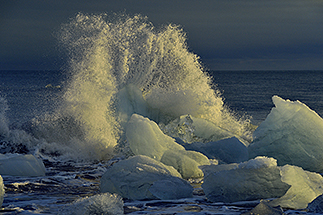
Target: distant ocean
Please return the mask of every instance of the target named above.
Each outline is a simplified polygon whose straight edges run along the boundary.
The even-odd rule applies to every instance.
[[[282,98],[294,101],[298,100],[305,104],[310,108],[316,112],[322,117],[323,115],[323,71],[210,71],[210,74],[213,78],[213,83],[218,86],[219,90],[221,91],[226,105],[227,105],[233,110],[240,114],[247,114],[252,116],[252,122],[257,125],[263,121],[269,113],[271,109],[274,105],[271,99],[273,95],[277,95]]]
[[[264,120],[274,105],[271,99],[273,95],[277,95],[285,99],[289,99],[293,101],[298,100],[304,103],[322,117],[323,115],[323,71],[208,71],[213,80],[213,83],[222,94],[225,105],[238,114],[252,116],[252,122],[258,126]],[[53,111],[60,101],[60,97],[63,92],[68,80],[68,75],[63,71],[25,71],[0,71],[0,95],[6,99],[8,103],[9,109],[7,113],[11,126],[24,123],[29,120],[47,111]]]

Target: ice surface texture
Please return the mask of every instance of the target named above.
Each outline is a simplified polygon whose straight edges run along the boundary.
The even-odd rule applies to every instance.
[[[176,138],[177,137],[181,139],[186,143],[199,142],[206,142],[217,141],[223,139],[229,138],[234,136],[234,134],[205,119],[194,117],[190,115],[183,115],[178,118],[172,121],[166,125],[162,127],[163,132],[169,136]]]
[[[261,155],[276,158],[280,166],[287,164],[299,166],[307,170],[315,172],[323,172],[323,119],[315,112],[299,101],[292,101],[286,100],[274,95],[272,99],[275,106],[267,117],[265,121],[261,123],[259,127],[255,131],[253,135],[254,139],[248,148],[250,157],[251,158]]]
[[[73,203],[68,207],[65,208],[65,210],[60,212],[60,214],[69,215],[91,215],[96,214],[117,215],[124,214],[123,205],[123,201],[121,197],[116,194],[104,193],[100,194],[89,197],[82,198],[78,200]]]
[[[178,172],[172,167],[167,166],[147,156],[139,155],[130,158],[126,160],[120,161],[107,170],[101,179],[101,192],[117,193],[124,198],[135,200],[154,199],[175,199],[192,197],[193,188],[187,181],[183,180]]]
[[[282,181],[292,186],[283,197],[275,200],[270,204],[275,206],[279,205],[286,208],[298,209],[302,209],[307,207],[308,203],[312,202],[314,199],[323,193],[323,179],[321,175],[313,172],[304,171],[302,168],[296,166],[286,165],[280,168],[282,177]]]
[[[5,192],[4,187],[3,180],[1,176],[0,177],[0,209],[2,206],[3,200]]]
[[[133,113],[136,113],[146,117],[152,115],[153,115],[152,110],[150,110],[148,105],[144,98],[141,90],[134,85],[130,84],[119,90],[116,97],[117,101],[117,105],[118,115],[121,126],[125,126],[125,125],[129,120]]]
[[[291,186],[283,182],[282,182],[279,169],[276,165],[276,160],[264,157],[259,157],[255,159],[241,164],[238,168],[220,171],[211,173],[205,177],[202,187],[208,199],[213,202],[232,202],[252,200],[281,197],[282,197]]]
[[[145,155],[150,157],[167,165],[175,167],[182,176],[184,178],[196,178],[203,177],[203,172],[197,166],[203,165],[207,165],[210,163],[207,157],[199,152],[191,151],[186,151],[184,147],[177,143],[176,143],[174,139],[164,134],[160,129],[156,123],[144,117],[137,114],[133,114],[130,120],[127,125],[126,130],[126,136],[130,147],[134,154],[139,155]]]
[[[206,143],[196,142],[189,144],[183,144],[183,145],[187,150],[191,150],[200,152],[207,156],[210,159],[216,159],[224,162],[225,163],[237,163],[245,161],[247,161],[249,156],[247,147],[235,137],[230,137],[232,138],[224,139],[214,142],[210,142]]]
[[[282,215],[284,214],[282,210],[280,209],[274,208],[270,206],[267,202],[263,201],[261,201],[256,207],[247,213],[243,213],[242,215],[254,215],[258,214],[265,215]]]
[[[0,154],[0,173],[1,175],[22,176],[45,176],[45,167],[42,161],[38,159],[34,156],[30,154],[25,155],[15,154]]]
[[[230,202],[251,200],[271,198],[277,198],[268,203],[270,206],[280,206],[284,208],[299,209],[305,209],[310,202],[323,193],[323,179],[321,175],[313,172],[306,171],[301,168],[296,166],[286,165],[282,167],[277,167],[277,162],[274,158],[262,157],[255,157],[257,158],[238,164],[215,165],[203,166],[201,168],[206,176],[202,186],[207,197],[210,201],[217,202]]]

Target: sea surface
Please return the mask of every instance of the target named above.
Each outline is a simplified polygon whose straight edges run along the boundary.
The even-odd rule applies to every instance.
[[[233,110],[240,114],[247,114],[252,116],[252,122],[258,126],[267,116],[273,106],[272,97],[274,95],[278,95],[279,97],[293,101],[299,100],[317,113],[322,117],[323,115],[323,71],[210,71],[214,84],[216,84],[222,93],[225,103]]]
[[[248,115],[252,117],[252,121],[255,125],[259,125],[266,117],[273,106],[272,96],[277,95],[284,99],[290,99],[292,102],[298,100],[304,103],[322,117],[323,115],[323,71],[207,71],[212,78],[212,82],[217,88],[221,92],[225,105],[240,115]],[[49,112],[54,111],[61,101],[61,97],[68,82],[68,75],[63,71],[12,71],[0,71],[0,95],[7,100],[9,108],[7,115],[11,126],[20,125],[45,112]]]
[[[68,205],[75,200],[87,196],[91,196],[99,193],[99,182],[102,175],[109,166],[112,161],[76,161],[72,159],[63,159],[44,153],[39,153],[36,149],[35,155],[43,159],[46,167],[46,177],[23,177],[3,176],[6,192],[4,198],[2,214],[64,214],[68,209]],[[257,126],[264,120],[273,106],[271,99],[273,95],[277,95],[285,99],[298,100],[304,103],[323,117],[323,71],[209,71],[213,83],[220,92],[226,106],[238,115],[247,115],[252,117],[251,122]],[[45,114],[49,115],[54,114],[62,102],[62,97],[69,87],[70,79],[69,74],[65,71],[0,71],[0,97],[6,101],[7,107],[5,112],[6,122],[11,130],[20,129],[29,132],[29,123]],[[125,201],[125,213],[130,214],[240,214],[253,208],[258,202],[242,202],[233,204],[209,203],[201,193],[195,190],[194,198],[171,201]],[[307,212],[289,210],[284,213],[291,214],[296,213],[303,214]]]

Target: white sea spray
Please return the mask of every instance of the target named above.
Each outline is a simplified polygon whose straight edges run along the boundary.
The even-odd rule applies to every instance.
[[[38,139],[44,140],[40,146],[41,152],[60,155],[67,154],[73,159],[109,159],[113,156],[117,145],[121,148],[125,148],[124,128],[133,113],[140,114],[158,123],[167,123],[183,115],[189,114],[194,117],[205,119],[222,128],[247,140],[251,140],[251,133],[248,128],[249,120],[236,117],[229,109],[224,106],[223,100],[218,90],[212,85],[210,76],[204,70],[197,55],[189,51],[186,41],[186,35],[178,25],[170,24],[157,29],[149,22],[147,17],[136,15],[132,17],[120,14],[113,17],[106,14],[90,15],[80,13],[68,23],[63,25],[59,35],[62,46],[67,50],[68,60],[67,71],[69,75],[68,85],[62,98],[62,105],[53,113],[44,115],[33,120],[32,133]]]

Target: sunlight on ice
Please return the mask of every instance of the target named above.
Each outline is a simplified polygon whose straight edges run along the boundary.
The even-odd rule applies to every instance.
[[[166,150],[185,150],[184,147],[176,143],[174,139],[164,134],[163,133],[155,122],[148,119],[148,118],[141,116],[137,114],[133,114],[126,127],[126,134],[127,140],[132,151],[137,155],[145,155],[160,161],[163,155]]]
[[[206,142],[217,141],[223,139],[225,139],[236,136],[241,139],[241,140],[245,145],[249,145],[248,141],[243,139],[239,136],[233,133],[226,129],[222,128],[208,120],[196,117],[189,115],[183,115],[178,118],[165,125],[161,123],[159,125],[164,133],[168,135],[173,137],[177,137],[181,138],[184,142],[188,143],[197,142]]]
[[[0,174],[0,209],[1,209],[4,197],[4,196],[5,193],[3,180]]]
[[[283,182],[282,182],[279,168],[277,167],[275,159],[264,157],[257,157],[257,158],[240,164],[240,165],[231,169],[232,165],[226,166],[230,167],[229,170],[222,170],[214,172],[210,172],[210,169],[207,169],[205,178],[202,187],[208,199],[213,202],[232,202],[253,200],[282,197],[291,186]]]
[[[208,199],[213,202],[232,202],[263,199],[277,198],[265,203],[271,206],[280,206],[284,208],[297,209],[305,209],[310,202],[323,193],[323,179],[320,174],[313,172],[306,171],[299,167],[290,165],[286,165],[281,167],[277,166],[277,162],[274,158],[262,157],[255,157],[257,158],[238,164],[211,165],[199,167],[203,170],[205,175],[204,182],[202,186]]]
[[[280,205],[281,207],[297,209],[303,209],[307,207],[308,203],[312,202],[314,199],[323,193],[323,178],[320,174],[303,170],[301,167],[294,166],[288,165],[282,166],[284,167],[279,167],[281,172],[282,177],[282,181],[292,186],[291,187],[284,196],[281,197],[272,201],[270,204],[274,206]]]
[[[267,117],[265,121],[260,124],[253,134],[254,138],[253,142],[248,146],[250,158],[252,158],[260,155],[265,156],[273,157],[278,160],[278,165],[282,165],[289,164],[299,166],[307,170],[317,172],[323,172],[323,119],[315,112],[299,101],[295,101],[285,100],[277,96],[272,97],[275,106]]]
[[[126,132],[127,140],[131,149],[134,154],[139,155],[145,155],[150,157],[167,165],[172,166],[180,172],[183,178],[198,178],[203,177],[203,172],[197,167],[201,165],[206,165],[210,163],[207,157],[199,152],[191,151],[186,151],[184,147],[177,143],[176,143],[174,139],[164,134],[160,129],[156,123],[146,118],[136,114],[133,114],[131,118],[126,127]]]

